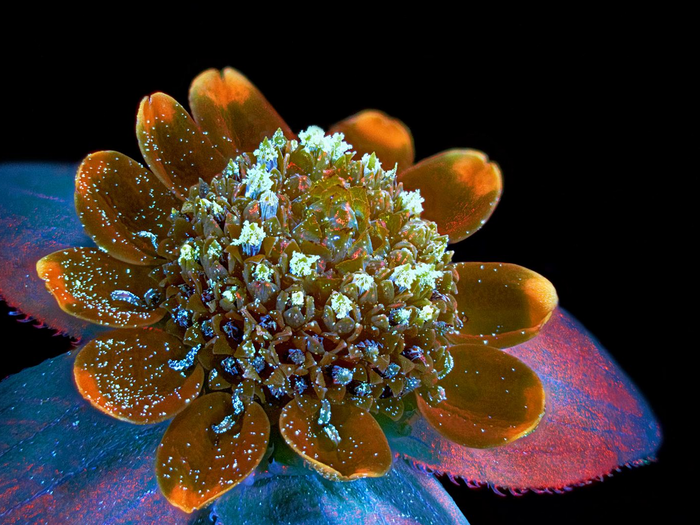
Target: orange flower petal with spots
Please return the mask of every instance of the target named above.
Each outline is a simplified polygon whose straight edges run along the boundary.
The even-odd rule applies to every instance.
[[[325,427],[318,423],[319,413],[308,414],[301,408],[296,400],[292,400],[285,407],[280,415],[279,426],[282,435],[291,448],[309,462],[317,470],[325,476],[340,481],[346,481],[363,478],[383,476],[391,468],[392,454],[383,431],[372,415],[350,403],[339,405],[332,405],[329,424]],[[331,439],[324,429],[330,426],[336,430],[339,440],[337,444]]]
[[[179,339],[158,329],[127,329],[108,332],[87,343],[78,354],[74,367],[74,377],[81,395],[97,408],[111,416],[133,423],[156,423],[170,418],[182,410],[200,394],[204,378],[203,369],[199,365],[191,368],[177,365],[188,360],[187,350]]]
[[[216,149],[183,107],[171,97],[162,93],[155,93],[149,97],[145,97],[141,102],[138,112],[136,130],[141,153],[155,175],[169,188],[182,199],[187,195],[190,187],[198,182],[200,178],[209,182],[215,174],[220,173],[225,167],[228,160]]]
[[[37,273],[45,282],[46,288],[53,294],[62,310],[72,315],[95,323],[118,328],[140,327],[152,324],[162,319],[166,312],[162,309],[150,304],[148,298],[155,283],[149,276],[150,267],[132,265],[122,262],[96,249],[79,247],[58,251],[44,257],[37,262]]]
[[[459,275],[456,298],[458,306],[458,312],[463,316],[464,324],[457,334],[448,334],[448,339],[456,343],[485,342],[490,345],[501,348],[509,348],[533,338],[549,319],[558,302],[556,290],[550,281],[536,272],[514,264],[469,262],[453,264]]]
[[[403,183],[404,189],[412,191],[418,189],[424,199],[422,218],[436,222],[440,233],[449,237],[451,243],[461,241],[474,233],[488,220],[500,199],[502,191],[502,180],[500,170],[496,164],[489,161],[486,155],[478,151],[467,150],[450,150],[426,159],[405,171],[399,174],[399,181]]]
[[[102,151],[89,155],[80,165],[76,178],[75,204],[79,216],[86,230],[98,246],[106,250],[112,256],[125,262],[136,264],[155,264],[158,260],[156,253],[157,242],[167,236],[169,225],[168,216],[172,207],[179,207],[179,202],[169,190],[149,171],[126,155],[113,151]]]
[[[524,436],[535,428],[544,414],[545,406],[545,395],[542,384],[536,374],[520,360],[492,347],[475,344],[460,344],[449,348],[455,364],[453,370],[438,383],[445,389],[445,400],[435,406],[431,406],[420,396],[416,396],[420,412],[439,433],[456,443],[473,448],[488,448],[506,444]]]
[[[330,128],[329,133],[343,132],[346,140],[359,155],[375,153],[386,169],[392,169],[398,162],[398,170],[402,171],[408,168],[413,164],[415,156],[413,138],[408,127],[402,122],[380,111],[374,110],[365,110],[339,122]]]
[[[159,487],[170,503],[189,513],[234,487],[251,473],[259,464],[267,448],[270,431],[270,423],[262,407],[256,403],[250,404],[231,427],[225,430],[221,428],[222,422],[234,412],[231,394],[217,392],[200,397],[174,418],[164,435],[156,455],[156,471]]]
[[[277,129],[281,128],[285,136],[292,138],[294,134],[257,88],[241,73],[231,68],[226,68],[222,71],[212,69],[206,70],[195,78],[191,85],[189,97],[191,110],[195,119],[202,129],[207,132],[210,140],[225,158],[234,158],[238,153],[255,150],[263,138],[272,136]]]

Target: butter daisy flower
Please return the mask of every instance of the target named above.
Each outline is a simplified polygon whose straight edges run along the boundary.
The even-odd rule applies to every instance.
[[[65,247],[40,258],[35,270],[64,313],[109,328],[83,345],[72,367],[77,390],[93,407],[124,422],[153,425],[171,419],[155,453],[155,478],[168,503],[188,513],[207,507],[231,490],[313,469],[325,484],[386,477],[389,483],[406,476],[406,463],[515,490],[561,488],[646,456],[643,439],[628,458],[612,453],[578,471],[571,461],[555,461],[540,447],[564,436],[575,441],[599,435],[569,428],[562,395],[548,381],[574,362],[571,372],[581,368],[572,355],[558,355],[556,342],[527,343],[548,328],[576,331],[557,307],[557,295],[549,280],[528,269],[507,263],[453,262],[449,244],[464,240],[485,224],[502,195],[501,171],[481,151],[451,150],[414,164],[413,142],[408,128],[380,111],[363,111],[324,131],[316,125],[295,134],[247,79],[233,69],[205,71],[192,82],[190,112],[161,92],[143,99],[137,115],[137,136],[146,167],[120,153],[105,150],[86,157],[75,178],[75,206],[84,229],[97,247]],[[641,400],[633,425],[647,427],[648,441],[659,434]],[[582,338],[581,346],[604,359],[598,348]],[[523,457],[539,453],[537,471]],[[222,499],[221,510],[232,502]]]

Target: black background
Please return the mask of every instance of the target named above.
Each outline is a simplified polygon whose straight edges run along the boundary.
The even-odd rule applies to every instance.
[[[299,37],[295,44],[272,40],[264,32],[247,39],[232,34],[228,44],[209,45],[200,38],[185,52],[154,44],[153,35],[140,40],[126,27],[121,37],[139,45],[137,53],[102,49],[87,38],[73,46],[58,39],[41,41],[40,52],[12,43],[3,57],[2,101],[5,133],[1,160],[40,160],[78,163],[89,152],[111,148],[140,159],[134,132],[135,116],[141,96],[163,90],[185,104],[189,81],[206,67],[235,66],[252,80],[295,131],[315,123],[327,129],[332,123],[367,107],[379,108],[403,120],[412,129],[418,160],[448,148],[469,147],[484,151],[503,168],[505,195],[487,226],[456,248],[455,260],[505,261],[524,265],[548,277],[557,287],[561,304],[595,334],[647,397],[661,421],[667,437],[656,464],[619,473],[613,477],[563,495],[497,496],[488,489],[474,490],[445,484],[471,523],[609,523],[642,519],[653,510],[668,509],[676,437],[670,416],[671,376],[675,369],[669,330],[676,315],[668,303],[665,261],[670,242],[655,229],[658,225],[673,230],[667,193],[673,177],[673,154],[662,146],[668,134],[664,116],[673,100],[666,89],[670,71],[664,53],[652,36],[597,22],[574,33],[544,34],[526,27],[508,42],[468,43],[458,32],[452,40],[436,41],[432,34],[415,33],[412,39],[375,28],[371,37],[383,43],[360,53],[347,38],[325,46],[323,39]],[[67,350],[69,342],[7,316],[4,306],[0,314],[3,337],[2,376]],[[357,39],[371,38],[358,29]]]

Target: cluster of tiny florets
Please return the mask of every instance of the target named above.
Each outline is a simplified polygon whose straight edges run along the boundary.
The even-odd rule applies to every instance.
[[[396,167],[385,171],[374,153],[353,161],[355,154],[340,132],[329,136],[316,126],[299,133],[299,140],[289,140],[279,131],[262,141],[256,150],[231,159],[224,171],[208,183],[203,181],[192,187],[181,209],[172,211],[170,236],[158,248],[167,262],[153,272],[162,287],[163,306],[171,313],[166,329],[180,337],[189,348],[186,357],[169,365],[183,371],[199,362],[207,371],[206,391],[231,391],[235,404],[256,400],[273,411],[293,398],[309,396],[320,401],[322,408],[347,401],[398,420],[403,412],[402,396],[417,390],[430,402],[439,402],[443,394],[437,383],[453,366],[444,336],[459,325],[454,297],[455,290],[446,237],[438,234],[435,223],[420,219],[423,199],[418,191],[406,192],[396,180]],[[228,426],[224,420],[217,432]]]

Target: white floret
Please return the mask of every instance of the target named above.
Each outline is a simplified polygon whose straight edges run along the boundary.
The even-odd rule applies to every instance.
[[[398,163],[395,163],[395,166],[390,170],[386,171],[384,175],[387,179],[391,180],[395,178],[397,173],[398,167]],[[421,212],[422,210],[422,205],[421,207]]]
[[[362,272],[353,275],[353,279],[352,283],[356,285],[360,293],[362,293],[370,289],[374,281],[373,277],[366,273]]]
[[[419,215],[423,210],[422,202],[424,202],[424,198],[420,194],[420,190],[416,190],[414,191],[405,191],[401,193],[400,198],[400,202],[403,208],[411,214],[415,215]]]
[[[409,309],[403,308],[392,311],[392,315],[395,321],[399,324],[406,324],[410,321],[411,313]]]
[[[220,244],[215,240],[208,245],[207,251],[207,257],[211,260],[218,260],[222,253],[222,248]]]
[[[188,243],[184,243],[180,249],[180,254],[178,260],[180,266],[184,268],[187,265],[196,262],[199,257],[200,253],[199,246]]]
[[[437,316],[439,309],[433,305],[425,305],[419,312],[419,318],[425,322],[429,322],[434,320]]]
[[[290,261],[290,273],[299,277],[305,277],[313,274],[316,270],[316,265],[320,258],[318,255],[309,255],[299,252],[294,252]]]
[[[391,278],[400,289],[407,289],[411,287],[416,278],[415,272],[410,264],[402,264],[404,265],[397,266],[391,276]]]
[[[442,273],[435,270],[435,265],[426,263],[418,263],[414,271],[416,277],[422,287],[427,287],[434,290],[436,284],[436,280],[441,277]]]
[[[381,162],[377,158],[375,153],[369,154],[365,153],[361,159],[361,163],[364,168],[364,175],[372,174],[376,174],[381,167]]]
[[[317,126],[311,126],[299,133],[299,139],[301,144],[305,150],[314,153],[324,149],[324,136],[325,134],[323,129]]]
[[[246,185],[246,189],[245,196],[251,198],[256,198],[261,193],[271,189],[273,185],[273,182],[270,174],[264,166],[256,165],[247,170],[245,179],[243,181]]]
[[[253,273],[256,280],[266,282],[271,282],[271,277],[273,273],[273,269],[268,266],[264,264],[258,264],[255,268]]]
[[[286,145],[287,141],[281,128],[278,128],[272,137],[271,142],[278,148],[282,148]]]
[[[290,300],[292,306],[299,306],[299,307],[303,306],[305,301],[304,298],[304,292],[302,291],[294,291],[296,292],[292,292]]]
[[[332,135],[324,138],[324,150],[330,157],[333,162],[337,160],[353,147],[344,141],[344,133],[335,133]]]
[[[354,305],[352,301],[348,297],[341,293],[337,292],[333,292],[333,294],[331,297],[331,308],[335,313],[337,318],[343,318],[348,316],[353,309]]]
[[[273,217],[277,214],[277,211],[279,200],[275,192],[268,190],[263,192],[259,199],[260,205],[260,211],[261,219],[265,220],[269,219]]]
[[[262,165],[268,162],[276,162],[278,157],[278,151],[269,140],[267,137],[259,144],[258,150],[257,148],[253,153],[255,157],[258,164]]]
[[[266,235],[262,227],[261,227],[256,223],[251,223],[247,220],[245,220],[239,238],[232,241],[232,244],[237,245],[242,245],[244,252],[249,255],[253,255],[257,253],[263,240],[265,239]]]
[[[230,159],[226,167],[223,172],[224,177],[230,177],[234,175],[238,176],[240,173],[240,169],[238,163],[234,159]]]

